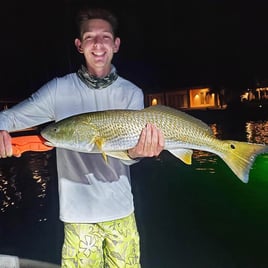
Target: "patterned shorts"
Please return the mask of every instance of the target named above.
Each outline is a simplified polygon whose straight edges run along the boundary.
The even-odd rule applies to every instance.
[[[62,252],[62,268],[111,268],[116,267],[123,268],[136,268],[140,267],[140,251],[139,236],[134,215],[133,213],[129,216],[121,219],[92,224],[80,224],[64,223],[64,229],[65,237]]]

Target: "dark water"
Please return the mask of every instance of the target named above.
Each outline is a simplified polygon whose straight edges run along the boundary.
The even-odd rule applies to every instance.
[[[138,164],[132,167],[132,181],[136,207],[136,215],[141,237],[142,257],[143,268],[262,268],[268,267],[268,259],[267,255],[268,239],[268,154],[259,156],[256,160],[251,171],[249,183],[245,184],[239,180],[219,157],[209,153],[197,151],[194,154],[192,166],[188,166],[176,159],[169,152],[163,152],[159,159],[145,159]],[[57,179],[55,167],[55,151],[44,153],[26,153],[20,158],[0,159],[0,254],[14,255],[24,258],[60,263],[60,254],[63,235],[63,225],[58,219]],[[211,124],[214,133],[221,139],[231,139],[268,144],[268,121],[260,121],[224,122]]]

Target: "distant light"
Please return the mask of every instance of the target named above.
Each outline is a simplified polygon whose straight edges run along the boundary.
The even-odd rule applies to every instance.
[[[157,105],[158,104],[158,100],[155,98],[153,98],[151,104],[152,105]]]

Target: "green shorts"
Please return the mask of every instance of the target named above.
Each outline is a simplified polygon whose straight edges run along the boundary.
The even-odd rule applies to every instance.
[[[140,251],[139,236],[134,215],[133,213],[129,216],[121,219],[98,223],[90,224],[80,224],[64,223],[64,231],[65,235],[62,252],[62,267],[67,268],[104,268],[120,267],[125,268],[130,267],[135,268],[140,267]]]

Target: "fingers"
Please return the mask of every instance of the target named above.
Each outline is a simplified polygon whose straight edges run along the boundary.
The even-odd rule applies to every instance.
[[[151,124],[147,124],[146,127],[146,133],[144,147],[144,152],[146,152],[147,156],[151,157],[154,156],[158,156],[160,153],[162,149],[160,143],[160,137],[159,137],[161,132],[153,125]]]
[[[155,138],[156,134],[154,130],[154,129],[151,124],[147,124],[145,130],[146,132],[144,146],[143,150],[145,153],[146,151],[148,156],[153,156],[153,150],[154,152],[153,144],[155,144],[156,136]]]
[[[157,156],[159,155],[164,148],[165,144],[164,134],[159,129],[155,129],[157,130],[158,137],[157,135],[158,139],[157,140],[157,145],[156,152]]]
[[[2,158],[11,157],[12,155],[12,149],[11,138],[10,134],[6,131],[2,131],[4,130],[0,131],[0,157]]]
[[[143,128],[138,141],[137,145],[135,147],[128,150],[128,155],[133,159],[137,158],[144,157],[143,150],[144,152],[144,147],[146,140],[146,128],[147,127]]]
[[[149,157],[158,156],[164,148],[164,136],[162,132],[153,125],[149,123],[142,130],[139,140],[136,146],[132,149],[128,151],[129,155],[136,158],[139,157]]]

